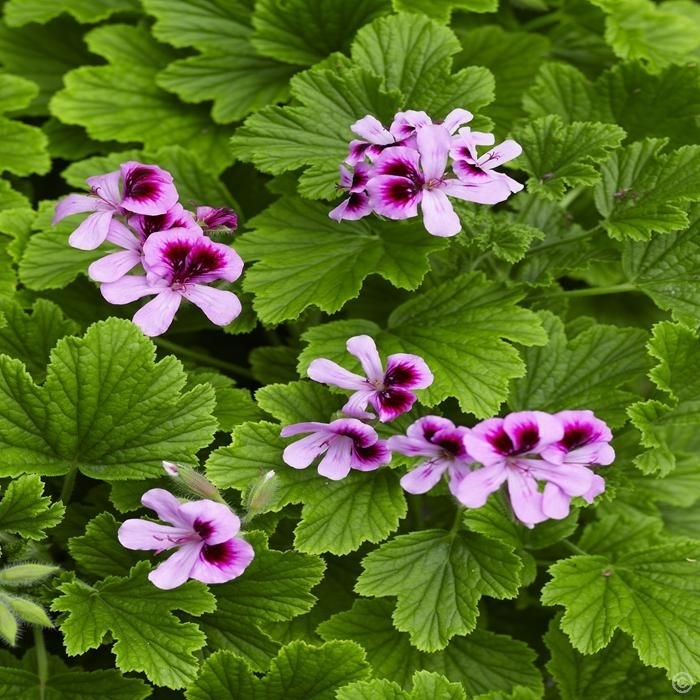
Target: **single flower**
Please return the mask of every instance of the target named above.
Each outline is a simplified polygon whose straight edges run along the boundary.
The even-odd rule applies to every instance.
[[[207,206],[198,206],[195,211],[196,220],[199,224],[206,232],[227,233],[235,231],[238,226],[238,215],[233,209],[225,207],[214,208]]]
[[[369,335],[352,336],[346,343],[347,351],[359,359],[366,376],[362,377],[345,369],[333,361],[323,358],[312,360],[306,372],[312,380],[355,391],[343,408],[343,413],[356,418],[374,418],[373,414],[369,413],[366,409],[369,404],[374,408],[381,422],[390,421],[411,409],[416,400],[413,390],[425,388],[432,384],[433,376],[424,360],[416,355],[399,353],[387,356],[386,371],[383,367],[374,341]]]
[[[346,220],[357,220],[371,213],[372,209],[369,202],[369,197],[365,190],[371,171],[370,166],[359,161],[355,166],[353,172],[344,166],[340,165],[340,182],[339,189],[346,190],[349,194],[348,198],[330,212],[329,217],[337,221]]]
[[[347,476],[352,468],[361,471],[371,471],[391,461],[391,454],[383,441],[379,440],[376,431],[371,427],[354,418],[342,418],[329,423],[311,422],[303,422],[283,427],[280,434],[283,438],[303,433],[311,434],[287,446],[283,453],[283,462],[296,469],[305,469],[319,456],[325,453],[318,466],[318,473],[332,480],[340,480]]]
[[[462,480],[471,470],[470,465],[474,461],[468,453],[464,443],[464,438],[469,432],[468,428],[456,425],[448,419],[437,416],[427,416],[419,419],[407,428],[406,436],[392,436],[387,441],[387,445],[390,450],[410,457],[423,456],[429,458],[403,476],[400,483],[403,489],[412,494],[426,493],[438,483],[443,474],[448,473],[450,491],[455,495]]]
[[[86,180],[91,189],[91,194],[70,194],[55,205],[54,224],[71,214],[92,212],[72,233],[69,238],[69,244],[73,247],[85,250],[95,249],[106,240],[113,217],[131,214],[157,215],[163,214],[176,204],[178,196],[171,174],[154,165],[146,165],[131,160],[120,165],[119,170],[103,175],[91,177]]]
[[[143,245],[143,264],[147,275],[127,275],[118,280],[101,285],[101,293],[106,300],[115,304],[129,303],[145,296],[155,295],[154,299],[145,304],[134,316],[133,321],[149,336],[156,336],[165,332],[170,325],[183,297],[198,306],[212,322],[218,325],[226,325],[235,319],[241,311],[240,301],[232,292],[207,286],[216,280],[235,281],[242,272],[243,262],[232,248],[186,229],[172,229],[151,234]]]
[[[476,425],[464,438],[466,448],[470,455],[484,466],[474,470],[462,480],[457,493],[458,500],[468,507],[477,508],[483,506],[490,494],[506,482],[513,511],[519,520],[530,527],[549,518],[565,517],[571,497],[586,495],[594,484],[594,473],[586,467],[576,464],[553,464],[541,459],[542,451],[563,439],[564,425],[555,416],[539,411],[523,411],[509,414],[504,418],[487,419]],[[552,499],[545,497],[539,485],[555,485],[558,490],[550,489]],[[566,513],[563,513],[561,495],[566,499]]]
[[[144,493],[141,500],[143,505],[156,512],[159,519],[170,524],[165,525],[142,519],[128,519],[118,529],[118,541],[127,549],[142,550],[155,550],[156,554],[176,548],[176,552],[150,572],[148,578],[158,588],[169,590],[181,585],[189,579],[195,579],[208,584],[226,582],[240,576],[254,558],[253,548],[248,542],[236,536],[240,529],[240,519],[224,504],[206,500],[181,502],[166,490],[155,488]]]

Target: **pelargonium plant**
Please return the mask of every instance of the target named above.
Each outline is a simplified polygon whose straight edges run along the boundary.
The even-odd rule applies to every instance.
[[[56,3],[9,0],[2,5],[0,97],[4,135],[0,166],[0,696],[10,698],[246,700],[602,700],[695,697],[700,689],[700,354],[697,267],[700,263],[700,14],[684,0],[443,0],[287,1]]]

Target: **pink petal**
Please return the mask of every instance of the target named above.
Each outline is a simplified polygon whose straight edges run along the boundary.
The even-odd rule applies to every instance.
[[[424,189],[421,205],[423,216],[423,220],[426,230],[432,235],[444,237],[449,237],[455,235],[461,231],[461,223],[459,217],[455,212],[445,193],[439,189]]]
[[[94,211],[101,209],[102,201],[93,196],[81,194],[70,194],[63,198],[56,204],[54,216],[52,220],[53,226],[67,216],[78,213],[83,213],[89,211]]]
[[[423,359],[416,355],[404,353],[396,353],[387,357],[386,370],[384,380],[385,384],[394,387],[399,387],[405,389],[421,389],[426,388],[432,384],[434,378],[432,373]]]
[[[463,124],[470,122],[473,118],[473,114],[466,109],[456,108],[449,113],[442,122],[442,125],[451,135]]]
[[[411,409],[416,400],[416,396],[411,392],[407,390],[399,388],[387,388],[382,391],[375,391],[369,396],[369,401],[377,413],[379,418],[380,422],[390,422]]]
[[[329,217],[337,221],[346,220],[358,220],[372,213],[372,209],[368,195],[364,193],[352,193],[350,196],[329,212]]]
[[[400,481],[401,487],[410,494],[419,494],[426,493],[438,483],[447,466],[447,462],[438,459],[426,461],[402,477]]]
[[[298,469],[304,469],[311,465],[316,458],[327,448],[328,443],[331,438],[327,433],[317,433],[315,432],[289,445],[284,449],[282,457],[284,462],[289,466]],[[284,436],[284,432],[280,433]]]
[[[482,204],[490,205],[499,203],[506,200],[512,193],[510,186],[505,180],[492,178],[480,184],[465,182],[455,179],[444,180],[441,190],[448,195],[466,201]]]
[[[495,491],[501,486],[508,476],[507,468],[502,464],[495,464],[473,470],[464,478],[459,486],[457,497],[459,501],[467,507],[478,508],[485,504],[490,494]]]
[[[361,471],[372,471],[383,465],[388,464],[391,460],[392,456],[386,441],[378,440],[370,445],[365,447],[361,447],[355,444],[353,454],[351,461],[351,468]]]
[[[388,438],[387,443],[390,450],[408,456],[429,456],[436,457],[442,454],[442,447],[431,443],[423,437],[415,437],[395,435]]]
[[[489,151],[478,159],[478,164],[485,169],[491,169],[501,164],[509,161],[519,156],[522,152],[522,148],[518,143],[513,140],[506,140]]]
[[[351,463],[353,447],[353,443],[352,439],[344,436],[337,436],[331,440],[328,446],[328,450],[318,466],[318,473],[327,478],[333,480],[339,480],[347,476],[351,468]]]
[[[366,410],[368,404],[372,396],[376,393],[374,389],[368,389],[357,391],[351,395],[345,405],[341,409],[347,416],[358,419],[374,419],[376,415]]]
[[[410,137],[418,130],[428,125],[432,125],[432,119],[423,111],[408,110],[397,113],[390,127],[390,131],[397,140],[403,140]]]
[[[417,131],[416,137],[418,150],[420,154],[420,164],[426,181],[429,185],[431,180],[441,180],[444,176],[451,143],[450,133],[441,125],[427,125]]]
[[[181,540],[192,534],[190,530],[185,528],[177,528],[139,519],[128,519],[122,523],[118,531],[117,536],[121,545],[128,549],[137,550],[148,550],[163,551],[179,545]]]
[[[101,294],[109,303],[116,304],[125,304],[130,303],[145,296],[160,293],[160,289],[150,284],[144,276],[140,275],[129,275],[115,281],[102,284],[100,288]]]
[[[529,527],[548,519],[542,508],[542,493],[540,493],[535,479],[517,469],[509,469],[508,476],[508,492],[514,513],[519,520]]]
[[[307,370],[307,376],[316,382],[325,383],[345,389],[360,390],[364,390],[368,388],[368,383],[366,379],[345,369],[333,361],[323,358],[312,360]]]
[[[88,177],[86,180],[91,189],[104,203],[104,205],[118,211],[120,207],[121,201],[120,185],[121,179],[121,172],[118,170],[106,174]]]
[[[159,519],[185,529],[191,534],[191,525],[190,521],[184,518],[180,510],[182,502],[166,489],[155,488],[147,491],[142,495],[141,502],[144,506],[156,512]]]
[[[190,523],[190,527],[197,532],[207,545],[217,545],[230,539],[236,535],[240,529],[240,519],[230,509],[227,505],[206,499],[186,502],[180,504],[179,510],[185,520]]]
[[[371,207],[378,214],[393,220],[398,220],[417,217],[419,203],[422,197],[422,190],[418,189],[414,181],[405,177],[383,176],[375,176],[368,181],[367,190]]]
[[[238,297],[232,292],[199,284],[191,284],[181,291],[182,296],[201,309],[211,322],[220,326],[229,325],[241,312],[242,308]]]
[[[422,180],[419,167],[420,159],[420,154],[416,149],[402,146],[398,146],[384,150],[374,163],[373,176],[370,181],[377,176],[392,176],[413,179]]]
[[[368,115],[352,124],[350,128],[357,135],[373,144],[382,145],[387,145],[393,143],[395,139],[389,131],[372,115]]]
[[[113,211],[97,211],[85,219],[71,234],[68,239],[68,243],[72,247],[83,250],[92,250],[96,248],[105,241],[108,235],[113,215]]]
[[[291,424],[282,428],[279,434],[283,437],[287,437],[306,432],[319,432],[326,433],[331,432],[329,429],[329,425],[325,423],[315,422],[299,422],[301,423]]]
[[[480,462],[486,466],[505,462],[505,453],[500,449],[501,437],[506,434],[503,429],[503,418],[490,418],[482,421],[472,428],[471,432],[464,436],[464,442],[467,450],[474,460]]]
[[[589,503],[592,503],[597,496],[604,492],[605,488],[605,480],[601,476],[594,474],[589,490],[584,494],[581,497]]]
[[[555,483],[547,483],[544,488],[542,500],[542,511],[548,518],[555,519],[562,519],[568,516],[570,509],[570,504],[571,496],[565,494]]]
[[[99,282],[114,282],[125,276],[129,272],[140,263],[141,257],[140,253],[134,250],[123,250],[118,252],[112,253],[90,264],[88,268],[88,276],[93,280]]]
[[[145,304],[143,307],[136,312],[132,320],[142,331],[145,335],[152,337],[160,335],[168,329],[172,322],[181,302],[181,295],[169,289],[165,289],[157,294],[154,299]]]
[[[157,587],[164,590],[169,590],[178,587],[187,581],[200,556],[200,552],[203,546],[203,542],[188,542],[182,546],[148,575],[149,580]]]
[[[137,250],[140,252],[142,244],[142,240],[130,229],[117,219],[112,219],[106,240],[122,248],[129,250]]]
[[[456,425],[450,420],[440,416],[428,415],[417,420],[409,426],[406,432],[409,437],[419,439],[429,444],[433,444],[429,441],[438,431],[446,429],[454,429]],[[387,359],[387,365],[391,361],[392,355]]]
[[[241,575],[254,558],[254,550],[248,542],[239,538],[234,538],[213,546],[204,545],[199,556],[190,573],[190,578],[209,584],[223,583],[234,579]]]
[[[541,460],[527,460],[530,473],[537,479],[555,484],[570,496],[580,496],[584,494],[590,489],[594,473],[586,467],[572,464],[553,465]]]
[[[132,213],[147,215],[157,215],[164,214],[177,203],[179,196],[173,183],[173,179],[171,174],[155,165],[146,165],[131,160],[120,165],[120,170],[123,181],[123,194],[121,202],[122,207]]]
[[[521,411],[508,414],[504,419],[503,428],[512,441],[516,451],[532,453],[538,452],[547,446],[562,439],[564,431],[562,424],[553,415],[540,411]]]
[[[375,342],[369,335],[359,335],[351,337],[347,340],[346,345],[347,351],[359,360],[369,382],[383,381],[384,377],[384,370],[377,349]]]

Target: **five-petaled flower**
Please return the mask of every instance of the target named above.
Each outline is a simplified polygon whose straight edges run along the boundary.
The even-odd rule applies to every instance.
[[[374,416],[366,410],[368,403],[374,408],[381,422],[390,421],[411,409],[417,398],[412,390],[425,388],[431,385],[434,377],[423,359],[415,355],[402,353],[387,356],[386,370],[384,370],[374,341],[369,335],[352,336],[346,343],[347,351],[359,359],[366,376],[362,377],[347,370],[330,360],[323,358],[313,360],[307,370],[308,376],[315,381],[328,384],[355,391],[342,409],[345,414],[357,418],[373,418]]]
[[[253,547],[237,535],[240,529],[240,520],[225,504],[207,500],[181,502],[166,490],[155,488],[144,493],[141,501],[144,506],[155,511],[159,519],[170,524],[165,525],[147,520],[137,519],[126,520],[118,530],[118,540],[127,549],[142,550],[155,550],[156,554],[176,548],[176,552],[150,572],[148,578],[156,587],[167,590],[181,585],[191,578],[209,584],[226,582],[240,576],[254,558]]]
[[[372,471],[389,462],[392,456],[384,441],[379,440],[376,431],[371,427],[354,418],[340,418],[329,423],[313,422],[305,422],[289,425],[283,428],[280,433],[283,438],[303,433],[311,434],[287,446],[283,453],[283,459],[288,465],[297,469],[305,469],[321,454],[326,453],[318,465],[318,473],[332,480],[340,480],[347,476],[351,469],[362,471]]]

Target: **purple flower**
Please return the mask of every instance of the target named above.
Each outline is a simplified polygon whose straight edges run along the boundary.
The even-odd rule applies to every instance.
[[[427,416],[417,420],[407,429],[406,436],[392,436],[387,441],[387,445],[390,450],[412,457],[423,456],[430,458],[402,477],[401,486],[408,492],[414,494],[425,493],[435,486],[446,471],[449,476],[449,489],[455,496],[460,483],[471,470],[470,465],[474,461],[467,452],[464,442],[464,436],[470,432],[468,428],[454,425],[450,420],[436,416]]]
[[[74,230],[69,238],[69,244],[75,248],[90,250],[98,247],[107,238],[113,216],[132,214],[155,215],[163,214],[176,204],[178,196],[171,174],[154,165],[146,165],[131,160],[120,165],[120,170],[86,179],[91,188],[91,195],[75,194],[68,195],[56,205],[53,223],[57,223],[68,215],[85,212],[93,212]]]
[[[183,297],[200,308],[211,321],[218,325],[226,325],[239,315],[241,306],[237,296],[231,292],[207,286],[216,280],[235,281],[242,272],[243,262],[235,251],[228,246],[212,241],[206,236],[184,229],[172,229],[151,234],[143,245],[143,262],[147,276],[131,275],[101,285],[101,291],[104,298],[112,304],[126,304],[148,295],[157,295],[134,315],[133,321],[149,336],[161,335],[170,326]]]
[[[404,145],[415,147],[415,140],[411,140],[415,135],[418,130],[425,126],[433,124],[431,118],[423,111],[407,110],[396,114],[391,126],[390,131],[397,141]],[[473,119],[473,114],[464,109],[458,108],[451,111],[440,124],[452,135],[463,123],[467,123]]]
[[[184,209],[180,203],[177,203],[164,213],[155,215],[133,214],[128,216],[127,223],[135,232],[142,242],[152,234],[158,232],[168,230],[175,228],[183,228],[199,234],[203,233],[202,229],[197,223],[192,213]]]
[[[564,431],[563,437],[557,442],[545,448],[542,452],[542,458],[555,464],[577,464],[589,466],[594,465],[609,465],[615,460],[615,450],[608,444],[612,439],[612,434],[606,423],[596,417],[591,410],[574,410],[557,412],[554,417],[562,423]]]
[[[190,578],[206,583],[224,583],[241,575],[254,557],[254,551],[249,543],[236,536],[240,528],[240,520],[225,504],[207,500],[181,502],[166,490],[155,488],[144,493],[141,500],[142,504],[157,513],[158,517],[170,525],[163,525],[148,520],[134,519],[126,520],[120,527],[118,533],[119,542],[128,549],[141,550],[155,550],[156,554],[170,549],[177,548],[175,553],[149,573],[148,579],[158,588],[168,590],[181,585]]]
[[[317,422],[303,422],[284,427],[280,433],[283,438],[307,432],[311,434],[287,446],[282,454],[284,462],[295,469],[305,469],[321,454],[326,453],[318,465],[318,473],[332,480],[339,480],[347,476],[351,469],[362,471],[371,471],[391,461],[391,454],[385,443],[379,440],[376,431],[369,426],[354,418],[344,418],[333,421],[329,424]]]
[[[329,213],[329,217],[338,221],[345,219],[350,220],[357,220],[371,213],[372,209],[365,189],[371,172],[370,166],[364,163],[357,162],[352,173],[344,166],[340,165],[340,183],[339,188],[349,191],[349,197]]]
[[[367,335],[353,336],[346,343],[347,351],[359,359],[366,376],[362,377],[343,368],[333,361],[324,358],[313,360],[308,367],[307,374],[312,380],[355,391],[343,408],[345,414],[358,418],[374,418],[373,414],[366,411],[367,404],[371,404],[382,423],[390,421],[411,409],[417,397],[411,390],[426,388],[433,382],[433,376],[426,364],[420,357],[410,354],[400,353],[387,356],[386,371],[382,365],[374,340]]]
[[[540,411],[523,411],[510,414],[504,418],[487,419],[476,425],[464,438],[466,449],[473,458],[485,465],[464,476],[456,497],[466,506],[475,508],[483,506],[488,496],[506,482],[512,507],[517,518],[530,527],[549,518],[562,518],[567,514],[571,497],[587,495],[594,485],[594,473],[586,467],[576,464],[554,464],[539,458],[544,450],[562,440],[564,436],[564,424],[556,417]],[[540,490],[538,482],[546,482],[545,491],[549,488],[548,497]]]
[[[371,205],[375,212],[391,219],[405,219],[417,216],[419,203],[421,206],[424,224],[430,234],[440,236],[454,236],[461,230],[461,223],[448,199],[448,195],[465,200],[491,204],[495,194],[489,192],[489,184],[476,186],[446,176],[446,166],[452,138],[447,129],[440,125],[426,125],[416,131],[417,148],[397,147],[383,151],[374,164],[373,174],[367,185]]]
[[[373,161],[381,153],[384,147],[397,144],[393,134],[388,130],[373,115],[367,115],[353,124],[349,127],[357,135],[361,136],[361,140],[354,140],[350,142],[348,155],[345,162],[353,166],[360,162],[366,157]]]
[[[236,230],[238,226],[238,217],[236,213],[233,209],[224,207],[215,208],[207,206],[198,206],[195,212],[197,221],[202,228],[208,232],[231,232]]]

